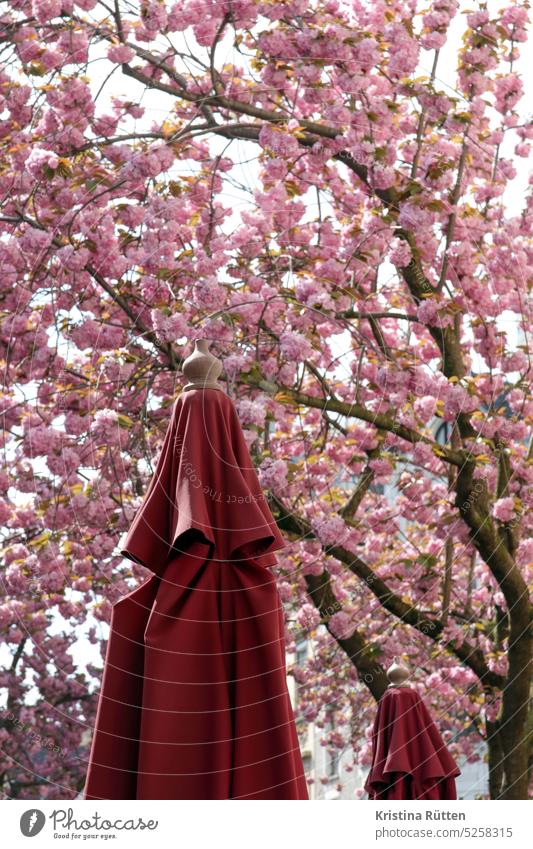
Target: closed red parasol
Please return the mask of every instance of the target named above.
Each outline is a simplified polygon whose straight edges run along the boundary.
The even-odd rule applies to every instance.
[[[389,678],[394,681],[380,699],[372,733],[372,764],[364,786],[371,800],[453,800],[457,798],[455,780],[460,771],[448,750],[423,700],[417,692],[403,683],[408,672],[395,663],[389,670]]]
[[[274,577],[269,568],[276,563],[275,551],[285,546],[259,484],[233,403],[216,381],[222,365],[208,352],[206,342],[199,342],[183,369],[191,381],[176,399],[156,470],[126,538],[122,553],[155,573],[146,582],[114,605],[84,799],[308,799],[307,788],[286,681],[283,615]]]

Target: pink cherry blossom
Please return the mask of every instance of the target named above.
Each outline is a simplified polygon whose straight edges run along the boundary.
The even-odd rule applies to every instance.
[[[114,45],[107,51],[107,56],[111,61],[121,63],[128,63],[135,55],[135,51],[129,46],[122,44]]]
[[[331,616],[329,623],[329,627],[332,633],[341,639],[346,639],[351,636],[356,627],[352,617],[343,611],[339,611]]]
[[[514,514],[514,499],[511,497],[505,497],[497,500],[494,504],[492,512],[495,518],[503,522],[509,522],[512,518]]]
[[[283,492],[287,482],[287,475],[288,471],[287,464],[283,459],[276,459],[266,458],[261,465],[259,469],[259,479],[262,487],[272,490],[273,493]]]
[[[317,627],[320,621],[320,615],[314,606],[305,603],[296,614],[296,619],[299,627],[306,631],[310,631]]]

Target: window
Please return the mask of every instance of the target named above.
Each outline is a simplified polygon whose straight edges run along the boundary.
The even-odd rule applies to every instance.
[[[308,644],[306,640],[300,640],[296,643],[295,652],[295,668],[301,667],[304,665],[308,655]],[[301,686],[297,679],[297,674],[294,679],[294,688],[295,704],[298,704],[300,694],[299,692]]]
[[[336,748],[328,749],[327,747],[326,752],[326,777],[331,780],[338,778],[339,774],[340,751]],[[329,733],[335,730],[334,718],[333,713],[328,719],[326,729]]]
[[[435,440],[438,444],[442,445],[446,445],[449,439],[450,431],[449,423],[446,421],[442,421],[438,426],[435,432]]]
[[[308,646],[306,640],[302,640],[296,643],[296,666],[302,666],[305,662],[308,655]]]
[[[339,774],[339,767],[340,755],[339,750],[335,749],[331,751],[326,750],[326,772],[328,779],[338,778]]]

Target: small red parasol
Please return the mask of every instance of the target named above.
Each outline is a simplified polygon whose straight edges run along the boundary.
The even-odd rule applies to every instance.
[[[393,664],[388,671],[389,678],[392,682],[379,701],[372,734],[372,764],[365,783],[365,788],[371,800],[453,800],[457,798],[455,780],[460,771],[448,750],[424,702],[417,691],[405,684],[409,671],[397,664]]]

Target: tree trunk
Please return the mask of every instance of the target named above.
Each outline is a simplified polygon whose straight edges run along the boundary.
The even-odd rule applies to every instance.
[[[501,754],[503,777],[503,786],[498,798],[508,800],[528,799],[529,769],[529,746],[522,724],[517,728],[513,728],[509,730],[502,726],[499,732],[501,740]]]
[[[502,708],[496,722],[486,722],[489,761],[489,790],[491,799],[528,799],[530,745],[528,719],[529,713],[529,692],[531,677],[531,662],[530,658],[531,644],[527,631],[521,642],[521,653],[515,643],[512,647],[516,653],[521,654],[525,659],[520,676],[510,674],[502,696]]]
[[[491,800],[499,799],[503,788],[504,777],[503,768],[503,754],[498,729],[497,723],[487,720],[486,724],[488,755],[489,781],[489,795]]]
[[[501,799],[528,799],[528,759],[529,751],[528,724],[532,670],[533,641],[529,600],[526,595],[525,599],[521,597],[510,611],[511,624],[508,641],[508,668],[507,681],[503,690],[501,711],[498,721],[503,757],[504,782]]]
[[[502,800],[506,799],[517,800],[528,798],[529,772],[529,748],[527,738],[516,731],[509,734],[502,734],[501,721],[493,723],[486,722],[487,734],[489,779],[489,794],[491,800]]]

